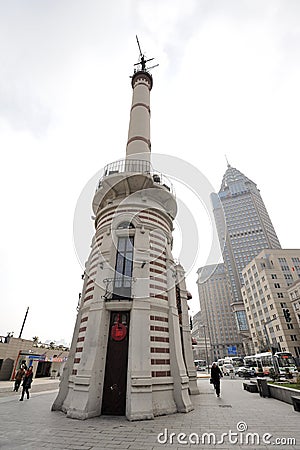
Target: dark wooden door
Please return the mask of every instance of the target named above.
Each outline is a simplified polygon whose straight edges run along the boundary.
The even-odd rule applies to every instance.
[[[125,415],[126,403],[127,368],[128,362],[128,350],[129,326],[130,312],[112,312],[110,322],[106,361],[104,382],[102,404],[102,415]]]

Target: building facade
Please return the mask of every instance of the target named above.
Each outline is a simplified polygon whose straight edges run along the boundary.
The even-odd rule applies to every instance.
[[[59,376],[62,374],[64,366],[68,358],[69,350],[62,346],[53,346],[48,344],[38,343],[33,340],[29,340],[20,338],[15,338],[11,336],[0,336],[0,381],[13,380],[16,372],[20,368],[21,364],[32,365],[34,377],[39,378],[44,377]]]
[[[288,289],[288,293],[294,312],[296,318],[298,323],[299,328],[300,326],[300,279],[299,279],[293,283]],[[300,264],[300,259],[299,262]]]
[[[228,276],[224,263],[217,265],[210,265],[202,267],[197,271],[198,275],[197,281],[200,305],[200,321],[206,328],[211,350],[211,361],[215,361],[219,358],[223,358],[225,356],[229,356],[229,352],[235,349],[237,354],[243,354],[243,348],[240,339],[235,318],[231,310],[232,296]]]
[[[190,394],[198,393],[189,325],[187,304],[188,294],[186,289],[183,269],[175,263],[172,253],[172,240],[173,221],[178,210],[171,183],[164,176],[153,169],[151,164],[150,119],[150,93],[153,83],[153,78],[145,66],[146,62],[142,54],[138,69],[131,78],[133,92],[128,136],[125,159],[109,164],[105,169],[93,200],[93,209],[95,216],[95,233],[92,244],[92,249],[86,265],[83,289],[68,362],[65,369],[59,392],[52,409],[64,411],[69,418],[84,419],[100,415],[125,415],[130,420],[151,419],[158,415],[180,412],[187,412],[193,409]]]
[[[243,299],[255,352],[270,351],[287,351],[292,353],[295,357],[300,357],[300,333],[299,324],[288,292],[290,286],[300,278],[300,250],[280,249],[276,250],[272,249],[265,249],[246,266],[242,272],[244,281],[242,289]]]
[[[192,319],[192,330],[193,348],[193,352],[194,360],[206,360],[207,364],[211,364],[212,360],[212,355],[210,342],[208,334],[207,325],[203,324],[202,315],[201,311],[200,311],[194,315]]]
[[[243,283],[242,271],[247,264],[264,248],[281,248],[279,241],[264,203],[257,185],[237,169],[232,167],[228,164],[227,170],[224,175],[219,193],[211,196],[214,214],[220,245],[223,255],[224,263],[226,267],[231,288],[232,296],[232,308],[237,320],[240,333],[240,338],[244,344],[245,351],[248,351],[250,340],[249,329],[247,329],[247,317],[243,308],[243,300],[241,292],[241,287]]]

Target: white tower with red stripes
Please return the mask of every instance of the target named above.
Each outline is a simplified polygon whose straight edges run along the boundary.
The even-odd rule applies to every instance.
[[[84,419],[100,415],[125,415],[130,420],[150,419],[156,416],[178,412],[188,412],[193,409],[190,394],[198,393],[187,310],[188,293],[186,289],[183,269],[175,263],[171,252],[173,223],[177,210],[176,201],[171,183],[151,167],[150,116],[150,94],[154,80],[146,67],[147,62],[141,52],[137,70],[132,77],[133,93],[126,153],[126,158],[107,165],[93,200],[93,208],[95,216],[95,232],[90,255],[86,264],[81,301],[68,360],[64,370],[59,392],[52,409],[64,411],[71,418]]]

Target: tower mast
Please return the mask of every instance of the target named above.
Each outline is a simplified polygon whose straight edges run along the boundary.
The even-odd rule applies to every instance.
[[[131,82],[133,90],[128,136],[126,151],[126,158],[134,158],[138,153],[140,158],[150,161],[151,144],[150,137],[150,94],[153,84],[152,76],[149,70],[159,65],[157,64],[148,68],[146,64],[155,58],[146,59],[144,54],[142,52],[138,38],[136,35],[139,51],[139,62],[134,65],[135,69]]]

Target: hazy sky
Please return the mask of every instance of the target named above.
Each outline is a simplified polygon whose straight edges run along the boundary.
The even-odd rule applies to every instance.
[[[75,252],[73,241],[73,221],[75,208],[82,191],[91,178],[108,163],[124,157],[126,144],[132,91],[129,77],[139,55],[134,35],[138,34],[144,52],[160,64],[153,72],[154,85],[151,95],[151,135],[153,152],[182,158],[200,171],[218,191],[226,168],[225,153],[231,164],[257,183],[283,248],[300,248],[298,213],[299,191],[300,47],[300,2],[296,0],[218,0],[123,0],[107,2],[99,0],[18,0],[2,1],[0,5],[0,77],[1,211],[1,240],[0,244],[1,284],[0,336],[12,330],[17,337],[28,305],[30,309],[22,337],[31,339],[35,334],[42,340],[71,340],[76,315],[78,296],[82,286],[81,275],[83,271]],[[193,206],[192,194],[179,194],[179,203],[187,205],[200,229],[200,255],[188,278],[188,288],[193,293],[192,312],[198,311],[196,269],[206,262],[208,229],[202,228],[201,207]],[[82,238],[87,257],[92,229],[90,201],[87,197],[87,215],[83,214]]]

